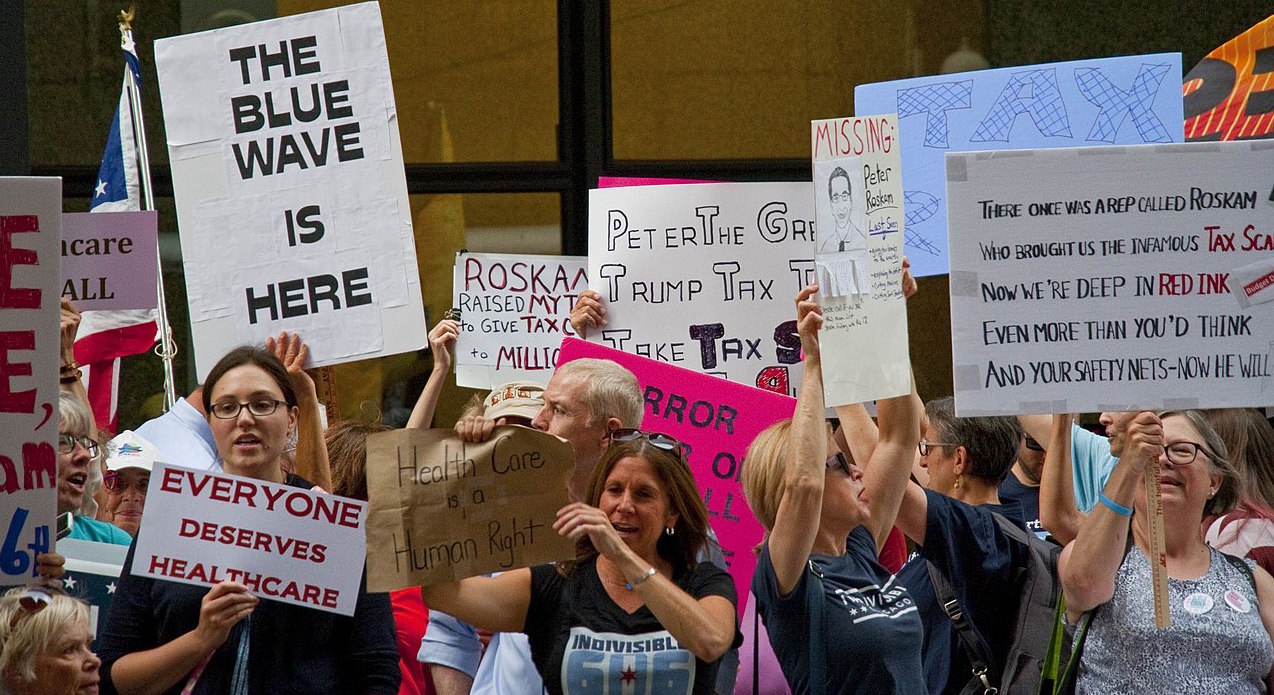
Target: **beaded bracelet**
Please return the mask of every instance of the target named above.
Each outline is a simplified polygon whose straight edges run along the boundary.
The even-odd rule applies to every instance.
[[[633,591],[636,587],[640,585],[656,574],[657,570],[652,566],[639,578],[633,582],[625,582],[625,588],[629,591]]]

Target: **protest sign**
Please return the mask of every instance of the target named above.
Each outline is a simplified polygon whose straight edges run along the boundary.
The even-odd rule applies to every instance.
[[[135,544],[132,574],[189,584],[211,586],[226,579],[243,583],[258,597],[350,616],[355,612],[365,553],[365,502],[240,476],[155,463],[148,488],[145,517]]]
[[[1271,137],[1274,132],[1274,14],[1210,53],[1187,74],[1183,81],[1185,136],[1188,141],[1236,140]]]
[[[453,307],[460,309],[461,330],[456,343],[456,381],[459,386],[487,389],[515,380],[530,380],[546,384],[556,363],[557,349],[564,335],[574,335],[568,317],[579,293],[587,288],[587,259],[582,257],[487,254],[459,252],[453,274]]]
[[[1239,142],[953,154],[947,156],[952,243],[950,283],[956,407],[960,415],[1260,406],[1274,403],[1270,364],[1274,333],[1274,142]]]
[[[552,529],[558,511],[569,502],[567,484],[574,471],[574,451],[567,441],[526,427],[506,426],[497,428],[489,441],[474,444],[461,441],[452,429],[406,429],[372,435],[367,440],[369,508],[368,531],[368,586],[370,591],[387,591],[458,580],[473,576],[574,558],[575,543]]]
[[[742,493],[740,466],[747,448],[758,433],[775,422],[792,417],[796,402],[794,398],[724,381],[689,370],[577,339],[568,338],[563,341],[559,365],[580,358],[596,358],[612,360],[634,373],[643,391],[645,413],[642,424],[643,431],[667,433],[687,445],[688,461],[707,508],[710,523],[720,543],[739,596],[747,597],[756,563],[752,549],[762,538],[763,528],[751,513]],[[738,609],[745,607],[742,597]]]
[[[35,576],[35,555],[52,547],[51,532],[57,507],[58,381],[60,348],[59,251],[62,188],[60,178],[0,178],[0,494],[0,525],[0,585],[23,584]]]
[[[62,220],[61,261],[62,297],[73,302],[79,310],[155,309],[157,305],[156,279],[158,270],[157,214],[154,210],[98,213],[66,213]]]
[[[603,176],[598,179],[598,188],[610,188],[636,186],[705,183],[711,183],[711,181],[693,179],[642,177],[613,177]]]
[[[259,343],[283,330],[299,333],[309,346],[313,367],[419,349],[427,341],[398,127],[379,6],[365,3],[156,41],[155,54],[169,147],[199,379],[229,349],[242,343]]]
[[[796,333],[793,296],[814,278],[814,217],[810,183],[718,183],[714,184],[642,186],[592,190],[590,196],[589,270],[590,288],[599,292],[606,303],[608,326],[587,336],[590,340],[631,353],[784,394],[794,393],[800,382],[800,341]]]
[[[817,262],[821,305],[825,322],[819,337],[821,353],[825,355],[823,376],[826,404],[832,407],[901,395],[910,392],[910,368],[906,308],[901,286],[904,213],[896,119],[893,115],[813,121],[811,127],[816,220],[819,233]]]
[[[906,205],[906,252],[916,277],[947,273],[948,202],[945,194],[943,157],[946,152],[1176,142],[1182,142],[1180,83],[1181,57],[1177,52],[1004,68],[861,85],[855,87],[855,109],[858,115],[897,113],[900,134],[904,194]]]

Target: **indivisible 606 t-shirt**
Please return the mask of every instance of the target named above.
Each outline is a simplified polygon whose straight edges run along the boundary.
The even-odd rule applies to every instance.
[[[524,629],[530,640],[532,657],[548,691],[554,695],[584,695],[627,692],[651,692],[672,695],[707,695],[713,692],[719,660],[710,663],[699,660],[664,628],[644,604],[630,615],[611,600],[597,574],[595,560],[579,564],[569,577],[563,578],[552,564],[532,567],[531,598]],[[695,599],[713,595],[723,596],[737,606],[737,595],[730,575],[706,561],[687,574],[673,578],[675,583]],[[740,642],[736,629],[735,647]]]

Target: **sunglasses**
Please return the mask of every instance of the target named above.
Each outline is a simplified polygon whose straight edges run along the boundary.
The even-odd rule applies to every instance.
[[[18,604],[22,610],[13,612],[8,628],[12,631],[24,617],[37,614],[50,604],[54,593],[61,593],[50,587],[32,586],[18,596]]]
[[[1041,452],[1045,451],[1044,447],[1036,440],[1029,436],[1025,436],[1024,439],[1025,447],[1033,451]]]
[[[674,452],[682,456],[686,454],[687,446],[679,440],[667,434],[655,432],[643,432],[636,428],[618,428],[610,431],[609,436],[610,443],[621,442],[629,442],[643,440],[658,449]]]
[[[826,469],[833,470],[839,468],[845,475],[853,478],[848,458],[844,452],[837,451],[825,461]]]

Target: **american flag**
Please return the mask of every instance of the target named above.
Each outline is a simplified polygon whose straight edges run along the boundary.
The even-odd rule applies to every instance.
[[[75,344],[75,358],[83,367],[86,391],[96,419],[111,432],[115,431],[120,358],[147,352],[157,341],[157,315],[155,309],[119,311],[84,311]],[[104,212],[140,210],[138,140],[145,137],[139,130],[139,121],[134,118],[130,90],[140,90],[140,67],[130,29],[124,30],[122,45],[126,63],[120,98],[108,137],[90,207],[90,212]]]

